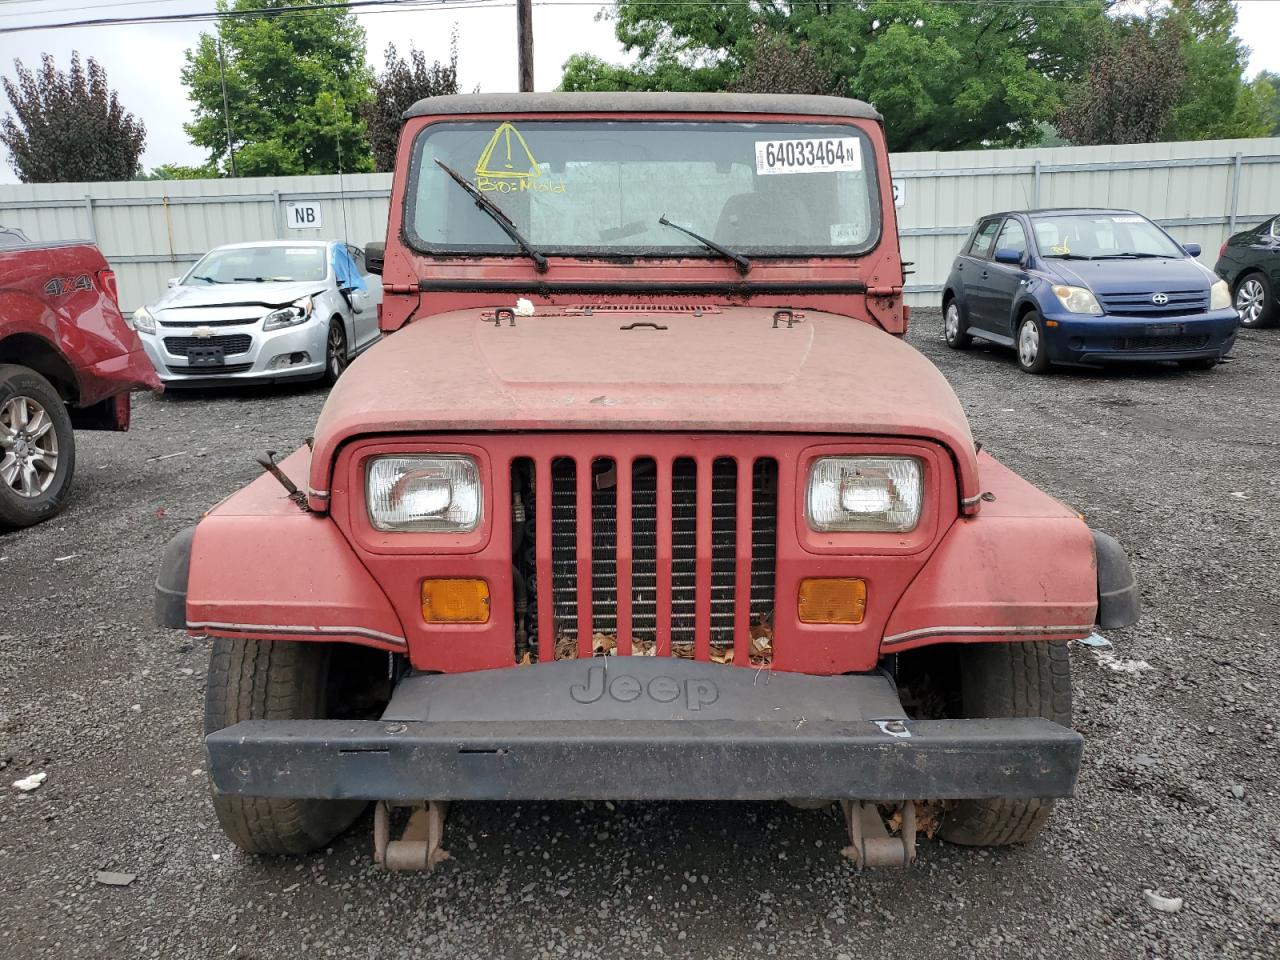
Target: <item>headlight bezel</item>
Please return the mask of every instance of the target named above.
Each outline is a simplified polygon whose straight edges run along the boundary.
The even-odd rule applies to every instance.
[[[270,332],[285,329],[303,324],[312,318],[314,314],[314,302],[312,296],[305,296],[284,307],[277,308],[264,315],[262,319],[262,332]]]
[[[425,451],[380,453],[367,458],[362,469],[365,516],[371,528],[378,534],[398,535],[403,534],[454,537],[474,535],[484,526],[486,493],[484,469],[478,458],[468,453]],[[449,494],[445,508],[417,519],[389,520],[385,512],[380,515],[377,509],[375,483],[386,483],[385,477],[374,478],[376,471],[388,464],[398,464],[402,469],[393,485],[407,482],[413,473],[426,474],[433,471],[436,475],[419,477],[420,482],[439,481],[448,486]],[[450,468],[468,475],[475,492],[461,512],[467,519],[463,521],[452,520],[440,515],[451,511],[459,498],[457,492],[460,488],[449,475]]]
[[[1053,284],[1051,290],[1063,308],[1067,312],[1082,316],[1103,316],[1104,312],[1095,294],[1087,287],[1065,284]]]
[[[779,501],[779,512],[794,510],[794,530],[802,554],[830,556],[910,556],[927,549],[936,542],[946,517],[959,513],[959,479],[952,458],[938,442],[889,437],[841,440],[833,438],[804,448],[799,452],[790,491],[791,506]],[[904,533],[879,531],[863,532],[820,532],[811,528],[805,513],[811,464],[824,457],[862,457],[912,457],[920,460],[922,501],[918,522],[912,531]],[[856,570],[849,575],[862,575]]]
[[[139,333],[157,334],[157,321],[154,314],[145,305],[138,308],[127,318],[129,327]]]

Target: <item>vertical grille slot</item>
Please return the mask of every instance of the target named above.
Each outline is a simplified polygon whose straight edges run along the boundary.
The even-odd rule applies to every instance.
[[[577,541],[577,473],[575,461],[568,458],[557,458],[552,461],[550,473],[551,485],[551,574],[553,621],[553,640],[556,658],[575,655],[570,651],[563,650],[562,638],[577,639],[577,592],[578,588]]]

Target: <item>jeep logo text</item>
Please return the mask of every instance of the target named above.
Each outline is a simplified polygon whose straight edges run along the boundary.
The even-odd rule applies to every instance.
[[[589,668],[586,683],[571,685],[570,694],[574,701],[583,704],[595,703],[607,695],[618,702],[629,703],[644,695],[657,702],[671,703],[682,697],[689,711],[696,711],[717,701],[718,689],[712,680],[701,678],[688,679],[682,683],[672,677],[663,675],[651,678],[646,685],[632,675],[616,673],[610,678],[602,665]]]

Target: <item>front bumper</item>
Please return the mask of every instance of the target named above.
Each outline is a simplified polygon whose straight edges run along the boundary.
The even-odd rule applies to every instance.
[[[396,801],[546,799],[711,799],[842,798],[887,801],[927,798],[1062,797],[1073,794],[1083,741],[1076,732],[1041,718],[912,721],[906,718],[892,681],[884,674],[814,677],[667,658],[611,657],[448,675],[416,675],[401,682],[381,720],[245,721],[207,736],[210,771],[216,790],[226,794]]]
[[[1222,310],[1188,316],[1143,318],[1110,316],[1091,317],[1061,312],[1045,313],[1044,319],[1057,324],[1046,329],[1050,360],[1060,363],[1100,364],[1114,362],[1156,361],[1221,358],[1231,350],[1239,324],[1238,316],[1232,307]]]
[[[263,332],[257,324],[215,328],[217,336],[248,335],[251,339],[248,350],[226,355],[223,367],[192,367],[185,356],[168,350],[164,343],[166,338],[190,337],[192,328],[167,326],[161,321],[155,334],[140,334],[144,349],[166,387],[200,387],[229,383],[259,383],[320,377],[325,370],[326,325],[313,319],[295,327]],[[306,353],[309,357],[306,362],[274,369],[269,366],[278,356]]]

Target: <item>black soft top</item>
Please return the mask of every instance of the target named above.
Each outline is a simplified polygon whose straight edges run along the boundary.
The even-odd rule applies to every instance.
[[[404,113],[402,118],[464,114],[491,114],[574,112],[634,112],[779,114],[848,117],[881,121],[882,117],[873,107],[862,101],[840,97],[772,94],[619,92],[553,92],[549,93],[508,93],[451,95],[422,99]]]

